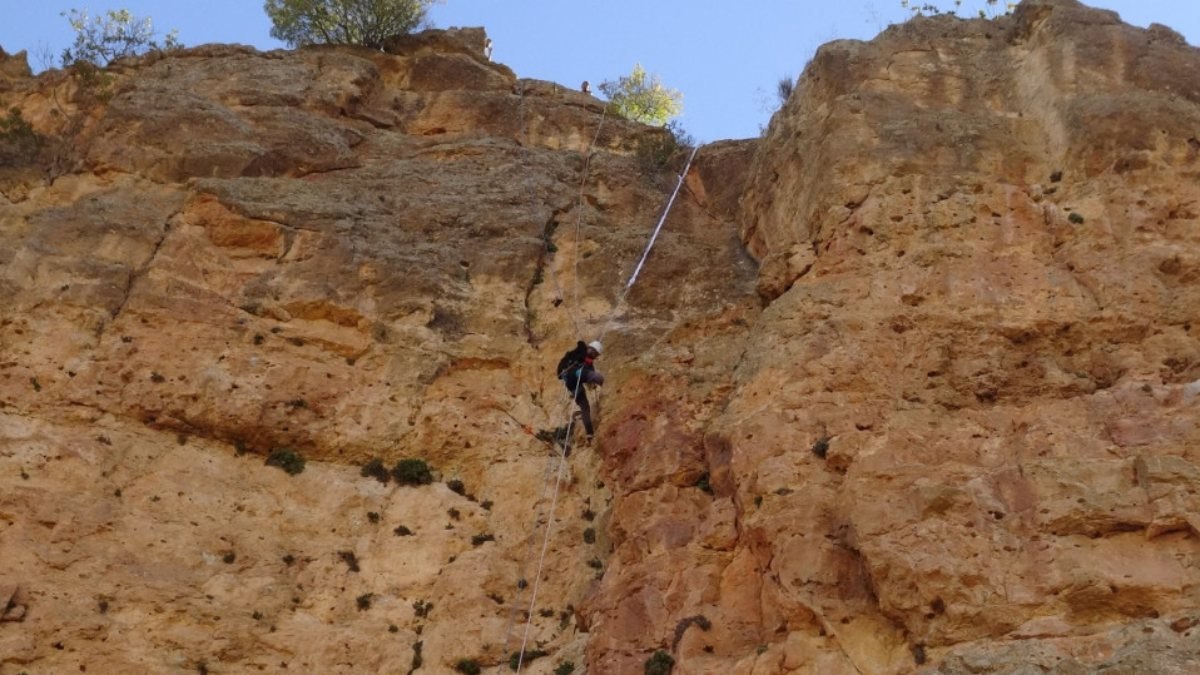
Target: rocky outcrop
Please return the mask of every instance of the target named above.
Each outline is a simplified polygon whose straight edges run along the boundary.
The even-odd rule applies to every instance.
[[[1187,522],[1197,458],[1195,287],[1187,278],[1196,216],[1200,91],[1193,76],[1200,52],[1158,32],[1125,27],[1114,14],[1064,2],[1023,2],[1013,17],[989,22],[931,18],[891,28],[872,43],[841,42],[822,47],[764,140],[743,201],[742,236],[763,265],[758,292],[769,301],[736,375],[737,391],[716,427],[733,477],[732,497],[744,508],[741,534],[783,633],[759,636],[770,646],[762,658],[821,673],[815,656],[789,656],[795,632],[806,632],[862,672],[904,672],[921,662],[942,662],[942,672],[1004,672],[1032,644],[1045,644],[1045,665],[1060,658],[1090,667],[1143,662],[1148,672],[1185,672],[1195,650],[1164,653],[1163,627],[1195,610],[1197,531]],[[1092,640],[1107,646],[1084,658],[1077,646]]]
[[[684,159],[661,155],[662,132],[609,117],[591,96],[517,76],[487,59],[481,30],[449,30],[395,39],[381,51],[329,47],[270,53],[215,45],[118,61],[97,85],[68,72],[18,78],[0,94],[46,145],[0,179],[0,472],[0,671],[452,673],[461,660],[496,670],[525,645],[523,672],[636,673],[660,650],[678,673],[784,673],[1191,672],[1196,661],[1200,356],[1194,250],[1200,122],[1199,53],[1164,26],[1141,31],[1070,0],[1033,0],[999,20],[916,19],[869,42],[836,42],[821,49],[763,139],[705,145],[636,285],[625,287]],[[600,422],[597,441],[560,464],[548,441],[571,410],[551,367],[576,338],[604,337],[605,388],[591,393]],[[434,469],[432,484],[401,487],[363,464],[421,457]]]
[[[532,551],[540,548],[555,484],[556,506],[529,649],[554,651],[533,672],[585,661],[577,609],[602,566],[610,495],[591,452],[579,452],[562,474],[537,433],[567,422],[553,363],[578,336],[612,329],[606,358],[616,366],[651,346],[665,328],[723,312],[723,297],[749,297],[754,268],[733,237],[729,195],[712,213],[686,195],[674,211],[641,286],[616,301],[666,198],[659,175],[645,173],[636,148],[658,131],[605,116],[600,101],[547,83],[521,79],[478,54],[480,31],[449,31],[413,37],[382,52],[346,48],[260,53],[248,48],[209,46],[120,61],[95,83],[55,71],[23,85],[2,103],[17,106],[33,132],[64,147],[78,168],[40,166],[7,176],[0,211],[0,469],[11,488],[0,494],[0,590],[14,589],[0,629],[0,669],[113,672],[299,670],[324,672],[449,672],[460,659],[499,665],[527,634],[509,618],[531,600]],[[369,459],[421,458],[435,469],[436,485],[401,488],[359,473]],[[309,461],[295,478],[262,463],[265,455],[288,451]]]
[[[22,82],[32,78],[32,73],[28,63],[28,59],[25,51],[10,55],[0,48],[0,93],[13,88]]]

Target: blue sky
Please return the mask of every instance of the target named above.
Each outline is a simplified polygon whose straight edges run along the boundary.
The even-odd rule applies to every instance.
[[[552,80],[574,88],[586,79],[594,84],[627,73],[637,61],[684,94],[683,126],[701,141],[755,136],[768,119],[777,80],[798,74],[820,44],[838,38],[867,39],[908,15],[897,0],[746,0],[742,2],[706,0],[448,0],[432,8],[431,17],[437,27],[484,25],[495,42],[494,59],[512,67],[519,76]],[[61,12],[74,7],[94,12],[123,7],[142,17],[150,16],[159,30],[178,28],[181,41],[187,46],[215,42],[250,44],[264,50],[281,46],[269,36],[270,25],[259,0],[116,0],[104,3],[81,0],[0,0],[0,46],[10,52],[27,50],[35,70],[52,64],[73,36]],[[1156,21],[1177,29],[1194,45],[1200,44],[1200,2],[1196,0],[1096,0],[1088,4],[1118,11],[1126,22],[1142,26]],[[983,6],[983,0],[963,0],[967,8]]]

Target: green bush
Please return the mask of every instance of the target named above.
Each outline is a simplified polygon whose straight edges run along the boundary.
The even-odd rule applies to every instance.
[[[672,656],[662,650],[658,650],[645,662],[644,675],[669,675],[673,668],[675,662]]]
[[[640,64],[635,64],[629,75],[620,77],[616,80],[609,80],[601,83],[598,88],[610,100],[610,106],[614,113],[628,119],[650,125],[661,126],[682,112],[682,92],[664,86],[657,75],[648,74]]]
[[[473,659],[460,659],[454,667],[455,671],[464,675],[479,675],[482,671],[478,662]]]
[[[430,469],[425,461],[420,459],[401,459],[392,470],[392,476],[399,485],[424,485],[433,483],[433,477]]]
[[[373,458],[361,467],[360,475],[364,477],[373,477],[382,483],[387,484],[391,477],[389,472],[380,458]]]
[[[520,653],[511,653],[509,661],[509,666],[511,670],[516,671],[519,664],[522,668],[534,660],[548,655],[550,653],[543,650],[535,649],[526,651],[522,660]]]
[[[292,450],[284,448],[277,448],[270,453],[265,462],[266,465],[278,467],[290,475],[296,475],[304,471],[306,461],[301,455]]]
[[[575,669],[575,664],[572,662],[564,662],[557,667],[554,671],[554,675],[571,675]]]
[[[378,49],[391,36],[409,33],[425,24],[427,9],[435,0],[266,0],[264,8],[273,25],[270,35],[293,47],[316,44],[356,44]]]
[[[423,645],[423,641],[416,641],[413,646],[413,654],[410,673],[422,667],[423,663],[422,649]]]
[[[635,156],[644,172],[655,173],[670,169],[682,170],[687,154],[695,144],[695,140],[678,122],[672,121],[659,131],[642,135],[635,141]]]

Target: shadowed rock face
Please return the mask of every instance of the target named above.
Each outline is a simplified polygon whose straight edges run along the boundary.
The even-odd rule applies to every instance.
[[[0,491],[0,670],[110,672],[450,672],[461,658],[501,668],[518,645],[547,652],[523,672],[639,672],[655,650],[670,652],[680,673],[1001,673],[1031,667],[1058,672],[1191,672],[1196,661],[1200,355],[1195,235],[1200,194],[1200,54],[1162,26],[1139,31],[1074,2],[1042,0],[994,22],[926,19],[891,28],[871,43],[837,42],[822,48],[762,141],[712,143],[701,151],[638,285],[622,289],[675,180],[644,168],[656,130],[609,118],[591,96],[515,76],[483,56],[483,31],[435,31],[392,41],[384,53],[343,47],[269,53],[215,45],[117,63],[99,93],[65,72],[30,77],[6,65],[0,110],[15,105],[47,142],[0,172]],[[569,404],[551,369],[565,348],[604,334],[598,439],[560,468],[534,434],[566,423]],[[433,486],[399,487],[360,475],[359,463],[423,457],[438,476]],[[265,454],[287,448],[310,460],[296,477],[262,464]]]

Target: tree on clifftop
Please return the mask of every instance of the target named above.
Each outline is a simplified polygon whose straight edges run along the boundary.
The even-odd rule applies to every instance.
[[[425,24],[427,9],[436,0],[265,0],[264,9],[273,23],[271,35],[293,47],[315,44],[353,44],[376,48],[382,47],[384,40],[395,35],[408,33]]]
[[[101,68],[120,58],[141,54],[150,51],[175,49],[181,46],[177,38],[178,30],[172,30],[166,34],[161,44],[155,38],[156,34],[150,18],[138,18],[125,9],[107,11],[99,16],[92,16],[85,10],[72,9],[62,13],[67,19],[75,33],[75,41],[62,53],[62,64],[67,68],[83,62]]]
[[[628,119],[661,127],[669,120],[682,112],[682,92],[664,86],[657,75],[649,75],[639,63],[635,65],[630,75],[621,77],[615,81],[609,80],[600,84],[599,88],[608,98],[615,112]]]

